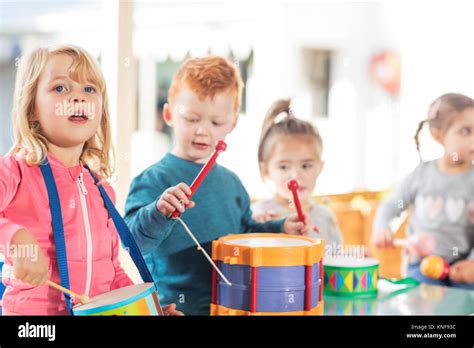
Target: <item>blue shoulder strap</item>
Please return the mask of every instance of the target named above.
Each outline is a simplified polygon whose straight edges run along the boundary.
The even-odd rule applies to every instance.
[[[63,220],[57,188],[51,168],[47,158],[40,166],[47,189],[52,219],[52,224],[55,243],[61,285],[66,288],[70,288],[65,241]],[[153,283],[156,290],[156,285],[141,253],[130,231],[107,194],[105,190],[88,166],[86,165],[99,190],[109,213],[119,234],[121,240],[125,247],[129,249],[130,255],[136,266],[144,282],[148,282]],[[64,294],[67,308],[70,314],[73,315],[71,298],[69,294]]]
[[[46,159],[40,166],[47,189],[49,201],[52,220],[52,225],[56,250],[60,278],[60,282],[63,287],[70,289],[66,250],[62,215],[59,197],[53,174],[49,163]],[[72,316],[72,302],[69,294],[64,293],[67,309]]]
[[[121,240],[123,244],[129,251],[131,257],[137,267],[140,274],[144,282],[149,282],[154,283],[152,276],[140,251],[128,227],[116,209],[113,203],[108,196],[105,190],[89,167],[86,164],[85,166],[89,171],[95,182],[100,192],[109,213],[119,234]]]

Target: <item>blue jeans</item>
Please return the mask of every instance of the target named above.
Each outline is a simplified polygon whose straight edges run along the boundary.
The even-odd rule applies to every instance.
[[[433,279],[426,277],[421,273],[420,268],[420,263],[412,263],[408,264],[407,273],[407,277],[411,277],[422,283],[427,283],[427,284],[447,286],[471,290],[474,290],[474,283],[467,284],[465,283],[456,283],[451,281],[448,277],[442,280]]]

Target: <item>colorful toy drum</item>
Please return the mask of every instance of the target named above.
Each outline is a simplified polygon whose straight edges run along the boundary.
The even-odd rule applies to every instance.
[[[163,315],[161,311],[156,290],[153,283],[144,283],[142,284],[132,285],[107,292],[91,298],[90,303],[74,306],[73,311],[74,315],[79,316],[114,316],[135,315],[150,316]]]
[[[222,237],[212,243],[212,256],[219,269],[232,284],[228,284],[222,280],[216,271],[213,271],[211,315],[322,315],[324,310],[322,298],[322,259],[324,252],[324,242],[307,237],[268,233],[257,233],[253,234],[239,234]]]
[[[329,296],[352,297],[375,297],[377,294],[377,284],[379,263],[376,259],[370,258],[336,257],[326,257],[324,264],[324,294]]]

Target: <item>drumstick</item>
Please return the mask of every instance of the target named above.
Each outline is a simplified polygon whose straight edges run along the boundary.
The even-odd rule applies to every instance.
[[[188,227],[181,218],[177,217],[176,219],[181,223],[186,231],[190,236],[193,240],[196,245],[197,245],[197,249],[203,252],[203,253],[207,259],[222,278],[229,286],[233,286],[232,285],[228,279],[227,279],[214,262],[210,257],[205,250],[200,244]]]
[[[47,284],[52,287],[60,291],[68,294],[78,299],[81,303],[82,304],[86,304],[90,302],[90,299],[86,294],[80,295],[60,285],[49,280],[47,280]]]
[[[287,185],[289,190],[292,192],[293,198],[297,212],[298,218],[300,221],[304,223],[304,216],[301,204],[297,190],[298,190],[299,186],[299,185],[298,181],[293,179],[289,181]],[[315,228],[319,234],[319,232],[320,232],[318,227],[316,225]]]
[[[220,140],[216,145],[215,149],[213,153],[207,162],[201,170],[193,182],[190,187],[192,193],[187,197],[190,199],[209,172],[215,163],[217,158],[220,153],[226,150],[227,146],[224,141]],[[176,209],[171,215],[172,218],[177,218],[182,214]]]

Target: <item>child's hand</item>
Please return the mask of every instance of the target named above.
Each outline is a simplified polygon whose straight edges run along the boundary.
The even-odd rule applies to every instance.
[[[190,187],[184,183],[181,183],[173,187],[171,187],[164,191],[157,203],[157,209],[165,216],[169,216],[177,210],[181,213],[185,212],[185,208],[192,208],[195,206],[195,202],[189,200],[188,196],[192,194]]]
[[[455,263],[450,267],[450,271],[449,276],[451,281],[459,283],[465,283],[469,284],[474,283],[474,260],[462,260]]]
[[[45,284],[49,277],[48,270],[48,266],[46,262],[45,257],[35,238],[31,233],[24,229],[23,229],[16,232],[12,239],[11,244],[12,246],[16,246],[16,251],[21,250],[21,253],[13,254],[13,260],[14,274],[15,278],[25,283],[36,286]]]
[[[392,248],[394,247],[394,243],[393,241],[394,239],[392,231],[388,228],[378,232],[373,235],[372,236],[372,244],[379,248]]]
[[[176,303],[175,305],[174,303],[167,306],[165,306],[162,308],[165,316],[184,316],[184,313],[180,311],[176,310]]]
[[[312,224],[311,220],[308,215],[304,212],[304,222],[300,221],[297,214],[291,216],[286,219],[284,223],[284,232],[288,234],[297,235],[307,235],[310,231],[315,231],[319,232],[319,230]]]
[[[278,219],[280,216],[281,215],[272,211],[266,211],[265,213],[259,214],[253,216],[253,219],[260,223],[266,222],[266,221]]]

